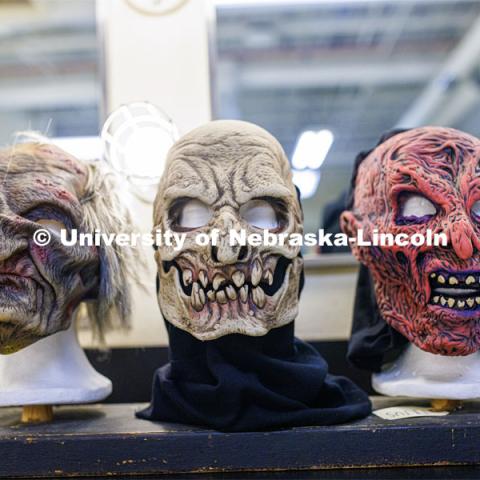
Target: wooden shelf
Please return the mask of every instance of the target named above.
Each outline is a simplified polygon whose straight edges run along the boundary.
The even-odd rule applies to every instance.
[[[464,409],[444,417],[431,417],[392,421],[386,421],[374,416],[353,423],[328,427],[307,427],[277,431],[228,434],[181,425],[155,423],[136,419],[133,412],[143,405],[127,404],[59,407],[54,410],[55,419],[52,423],[27,425],[20,423],[20,409],[12,408],[0,409],[0,477],[18,476],[26,477],[138,475],[189,472],[208,472],[284,470],[307,470],[341,468],[428,466],[443,465],[473,465],[480,462],[480,403],[473,402],[465,405]],[[422,405],[411,400],[374,398],[375,408],[398,405]]]

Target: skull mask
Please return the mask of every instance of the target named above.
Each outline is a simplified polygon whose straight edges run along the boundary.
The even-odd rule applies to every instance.
[[[120,287],[120,282],[125,282],[129,251],[119,256],[114,247],[64,246],[60,240],[60,230],[76,228],[80,231],[92,231],[96,228],[112,229],[121,224],[119,208],[110,204],[109,182],[96,165],[81,162],[52,145],[25,142],[0,153],[0,177],[2,181],[0,188],[0,353],[12,353],[44,337],[68,328],[72,321],[72,315],[82,301],[91,300],[88,309],[92,320],[100,333],[116,309],[121,320],[125,320],[129,311],[129,295],[126,287]],[[39,229],[50,231],[51,241],[42,247],[34,241],[34,233]],[[117,280],[112,278],[112,271],[116,271]],[[110,218],[118,218],[113,223]]]
[[[480,140],[469,135],[449,128],[424,127],[395,135],[374,149],[359,165],[355,180],[353,209],[342,214],[342,229],[351,236],[355,236],[361,227],[364,238],[371,239],[373,230],[394,235],[406,233],[410,237],[415,233],[427,234],[427,228],[433,234],[444,233],[448,240],[448,247],[422,245],[369,247],[353,246],[353,252],[372,274],[378,307],[384,320],[418,347],[428,352],[444,355],[468,355],[480,349]]]
[[[270,329],[290,323],[297,315],[299,282],[302,264],[298,246],[268,246],[231,245],[229,231],[245,229],[247,234],[263,232],[265,228],[275,233],[302,233],[302,216],[287,158],[278,142],[266,131],[252,124],[238,121],[215,121],[194,130],[179,140],[169,152],[164,174],[161,180],[154,207],[155,230],[182,232],[186,234],[186,240],[180,252],[166,245],[159,246],[156,253],[159,276],[159,303],[164,317],[173,324],[201,340],[209,340],[233,333],[255,336],[265,335]],[[197,233],[210,233],[215,229],[219,232],[218,243],[214,245],[200,246],[196,240]]]

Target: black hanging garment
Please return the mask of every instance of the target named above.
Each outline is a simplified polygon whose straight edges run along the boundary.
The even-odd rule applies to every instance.
[[[347,358],[356,367],[373,372],[379,372],[383,364],[393,360],[398,357],[408,342],[406,338],[387,324],[381,315],[376,302],[373,280],[367,267],[360,265],[356,289],[351,336],[348,348]],[[374,149],[357,154],[355,162],[347,201],[345,208],[349,210],[353,208],[355,186],[358,169],[361,163]],[[396,129],[383,134],[375,148],[396,135],[409,130],[407,129]]]
[[[367,416],[371,411],[371,405],[367,395],[348,379],[328,374],[328,364],[311,345],[294,338],[294,323],[272,330],[264,336],[254,337],[237,334],[227,335],[215,340],[202,342],[186,332],[166,322],[170,343],[170,362],[155,372],[151,405],[136,415],[142,419],[198,425],[223,431],[251,431],[313,425],[329,425],[347,422]]]
[[[376,302],[373,283],[370,272],[365,266],[361,265],[359,271],[355,298],[351,337],[348,348],[347,358],[356,367],[373,372],[379,372],[383,364],[398,357],[403,349],[409,343],[406,338],[387,324],[381,315]]]

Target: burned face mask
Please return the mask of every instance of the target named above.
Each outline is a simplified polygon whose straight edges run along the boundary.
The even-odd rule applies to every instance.
[[[110,204],[108,187],[109,183],[103,176],[97,166],[81,162],[50,144],[25,143],[0,153],[0,278],[0,353],[12,353],[42,338],[68,328],[80,302],[89,301],[88,309],[95,327],[101,333],[113,315],[123,321],[129,316],[129,287],[120,287],[118,283],[125,280],[129,251],[122,257],[114,247],[64,246],[60,239],[60,230],[92,231],[96,228],[111,228],[116,224],[111,220],[120,209]],[[46,245],[42,246],[34,241],[34,234],[39,228],[48,231],[52,240]],[[118,279],[113,278],[112,271],[117,272]]]
[[[428,229],[432,235],[444,233],[448,241],[448,246],[415,246],[410,243],[406,246],[353,246],[353,252],[369,270],[373,280],[376,304],[383,319],[392,327],[416,346],[428,352],[444,355],[468,355],[480,349],[480,173],[479,168],[480,140],[462,132],[448,128],[424,127],[397,134],[374,149],[359,165],[354,186],[352,210],[342,213],[342,229],[352,237],[362,228],[364,238],[371,238],[374,231],[396,235],[405,233],[409,238],[417,232],[428,238]]]
[[[164,245],[160,246],[156,253],[159,275],[159,303],[165,318],[177,327],[186,331],[201,340],[211,340],[234,332],[257,337],[292,321],[297,314],[299,281],[302,264],[298,247],[284,246],[268,247],[233,244],[229,232],[245,230],[246,234],[262,232],[266,229],[274,233],[302,233],[302,217],[287,158],[278,142],[262,128],[244,122],[222,121],[208,124],[193,131],[185,136],[170,150],[154,207],[155,230],[185,233],[187,239],[180,250]],[[216,229],[219,233],[217,245],[200,246],[196,240],[199,234],[208,234]]]

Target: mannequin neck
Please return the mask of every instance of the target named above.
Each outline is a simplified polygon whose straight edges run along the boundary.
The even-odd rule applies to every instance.
[[[382,372],[372,376],[372,385],[377,392],[391,396],[403,396],[434,399],[436,398],[456,400],[462,400],[480,398],[480,352],[465,356],[446,356],[431,354],[420,349],[413,344],[409,344],[400,356],[392,364],[386,365]]]
[[[110,380],[96,372],[89,362],[77,339],[74,322],[69,329],[47,337],[11,355],[0,355],[0,406],[17,406],[41,404],[45,405],[86,403],[99,401],[107,397],[111,393],[112,387]]]

